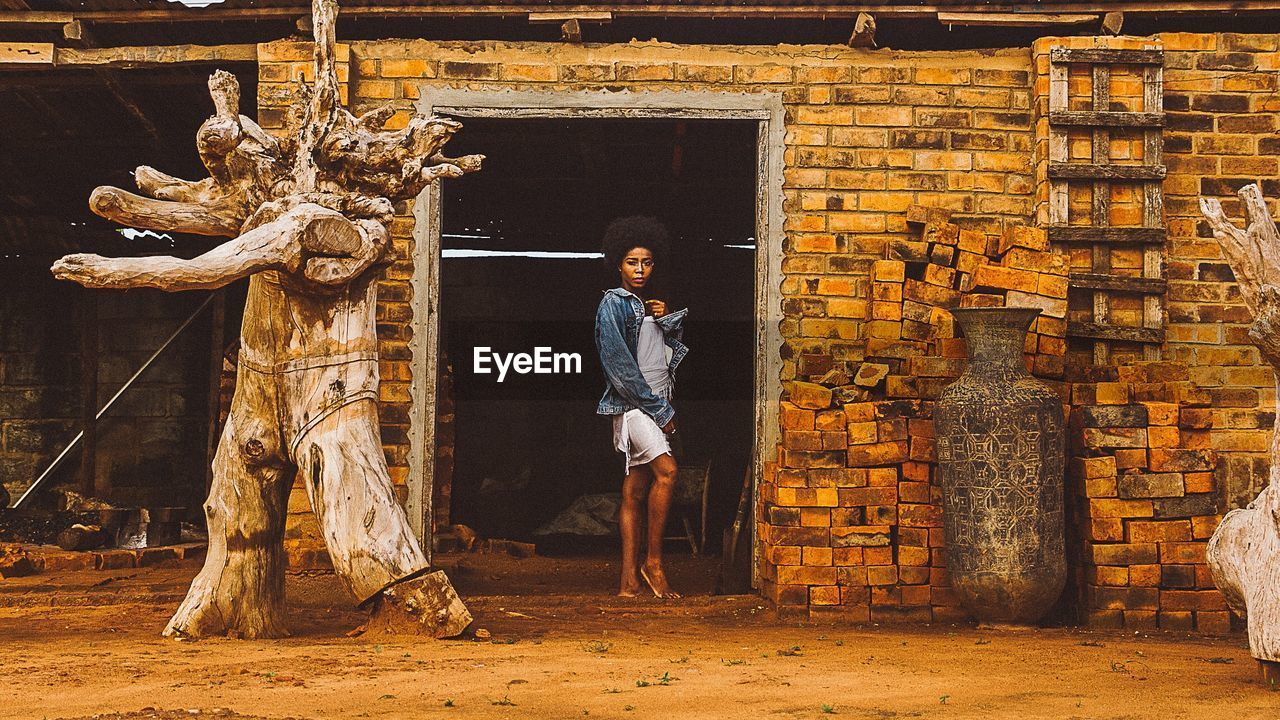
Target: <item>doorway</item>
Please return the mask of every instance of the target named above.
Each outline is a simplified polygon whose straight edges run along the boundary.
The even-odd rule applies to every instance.
[[[685,338],[692,350],[676,377],[686,467],[708,465],[707,521],[694,511],[690,526],[699,545],[718,546],[719,528],[732,519],[745,476],[755,477],[769,428],[760,419],[776,417],[777,372],[764,349],[776,333],[775,302],[779,239],[770,213],[780,211],[780,172],[772,173],[775,146],[780,171],[780,115],[772,111],[777,98],[753,97],[740,108],[719,107],[726,96],[709,97],[715,107],[690,107],[669,93],[667,109],[608,108],[554,94],[552,107],[520,107],[505,95],[506,107],[485,107],[484,97],[456,92],[451,98],[433,98],[436,112],[461,117],[466,128],[449,144],[451,154],[481,152],[488,156],[484,170],[427,194],[418,209],[419,249],[415,281],[439,289],[428,299],[419,294],[414,336],[428,362],[416,364],[414,377],[444,376],[438,387],[415,386],[414,438],[424,440],[410,457],[417,483],[410,488],[410,513],[429,533],[430,479],[436,473],[436,442],[452,443],[452,478],[447,522],[467,525],[483,537],[537,542],[540,552],[616,552],[616,533],[564,534],[564,513],[585,498],[618,491],[622,458],[611,450],[609,422],[593,412],[604,385],[593,341],[594,312],[603,289],[618,285],[599,257],[599,241],[605,227],[615,217],[638,214],[656,215],[673,235],[669,270],[659,291],[673,307],[689,307]],[[575,371],[499,375],[492,358],[540,348],[581,360]],[[435,437],[438,419],[452,419],[451,432]],[[684,535],[683,516],[669,523],[670,535]],[[437,406],[451,409],[448,417],[433,417]]]

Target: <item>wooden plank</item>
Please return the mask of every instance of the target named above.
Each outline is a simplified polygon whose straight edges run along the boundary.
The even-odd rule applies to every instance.
[[[1051,65],[1049,69],[1049,105],[1051,113],[1066,111],[1069,106],[1069,74],[1068,67],[1064,65]],[[1049,179],[1049,191],[1048,224],[1053,225],[1066,225],[1069,220],[1069,192],[1068,182]],[[1066,163],[1069,159],[1068,135],[1064,129],[1056,127],[1051,123],[1049,129],[1049,155],[1048,159],[1050,163]]]
[[[937,17],[941,24],[963,26],[1029,27],[1081,25],[1096,22],[1100,19],[1097,14],[1071,13],[1026,13],[1022,12],[1012,13],[984,12],[938,12]]]
[[[528,12],[528,19],[529,23],[561,23],[571,20],[576,20],[580,22],[594,22],[607,23],[612,21],[614,14],[610,11],[548,11],[546,12]]]
[[[165,46],[134,46],[103,48],[56,48],[54,62],[58,67],[89,66],[102,66],[128,68],[152,67],[185,63],[257,62],[257,46],[253,44],[240,44],[208,46],[188,45]]]
[[[1121,244],[1154,244],[1163,245],[1167,233],[1164,227],[1116,227],[1098,228],[1083,226],[1051,226],[1047,228],[1050,241],[1056,243],[1098,243]]]
[[[1163,112],[1163,66],[1146,66],[1143,71],[1144,87],[1144,112]],[[1144,183],[1143,214],[1143,224],[1150,227],[1164,227],[1163,198],[1162,183],[1158,181]],[[1163,328],[1165,324],[1164,311],[1164,293],[1150,295],[1144,298],[1143,313],[1143,326],[1150,329]],[[1144,164],[1163,165],[1163,139],[1161,129],[1155,128],[1144,131]],[[1143,275],[1149,278],[1164,278],[1164,245],[1146,246],[1143,256]],[[1146,347],[1144,351],[1144,360],[1160,360],[1160,349],[1156,347]]]
[[[1131,277],[1094,273],[1072,273],[1069,277],[1070,288],[1102,290],[1140,294],[1163,294],[1167,288],[1167,281],[1159,278]]]
[[[0,65],[48,65],[54,63],[54,44],[47,43],[0,42]]]
[[[43,11],[16,10],[0,12],[0,25],[7,26],[38,26],[43,25],[58,26],[67,24],[74,20],[74,15],[69,12]]]
[[[1164,332],[1163,328],[1158,329],[1105,325],[1083,322],[1069,322],[1066,334],[1071,337],[1142,343],[1162,343],[1164,338]]]
[[[582,11],[612,11],[615,16],[666,16],[718,18],[730,13],[735,17],[832,19],[837,18],[854,19],[859,12],[902,18],[936,17],[937,13],[955,11],[955,4],[929,4],[913,5],[897,3],[861,4],[828,2],[821,4],[767,3],[727,6],[660,2],[626,4],[583,3],[574,7]],[[196,23],[283,19],[291,20],[308,11],[304,1],[292,4],[266,7],[236,7],[125,9],[84,10],[74,13],[75,17],[95,23]],[[1206,0],[1192,4],[1170,0],[1147,2],[1140,0],[1110,0],[1089,6],[1092,12],[1122,11],[1136,16],[1204,16],[1219,12],[1268,12],[1280,10],[1280,0]],[[459,4],[386,4],[343,7],[343,18],[391,17],[398,18],[453,17],[525,17],[529,11],[529,5],[493,3]],[[10,16],[29,15],[35,22],[51,25],[68,23],[70,13],[29,11],[0,11],[0,23]],[[1080,13],[1080,2],[1061,1],[1035,5],[1039,13]],[[27,19],[15,17],[9,24],[23,24]]]
[[[1050,63],[1083,63],[1109,65],[1125,64],[1138,65],[1163,65],[1163,52],[1158,50],[1081,49],[1053,48],[1050,52]]]
[[[1091,104],[1094,112],[1109,111],[1111,77],[1110,66],[1099,64],[1091,67]],[[1091,190],[1091,221],[1094,228],[1104,228],[1110,225],[1110,182],[1106,180],[1094,180]],[[1091,134],[1093,164],[1097,166],[1110,165],[1110,131],[1103,127],[1093,127]],[[1094,273],[1105,275],[1111,273],[1111,253],[1109,245],[1094,243],[1091,248],[1091,267]],[[1110,298],[1106,291],[1096,290],[1092,295],[1092,316],[1095,324],[1106,325],[1110,323]],[[1095,365],[1105,365],[1109,362],[1110,349],[1105,341],[1094,342],[1093,352]]]
[[[1056,163],[1050,162],[1048,173],[1050,178],[1065,179],[1111,180],[1158,180],[1165,178],[1166,170],[1163,166],[1154,166],[1071,163]]]
[[[1165,123],[1164,113],[1151,112],[1081,111],[1050,112],[1050,124],[1062,126],[1144,127],[1163,127]]]

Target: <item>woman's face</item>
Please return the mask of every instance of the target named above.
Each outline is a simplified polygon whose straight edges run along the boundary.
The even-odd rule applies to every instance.
[[[637,293],[645,287],[653,270],[654,260],[653,254],[648,248],[637,247],[628,251],[624,256],[619,267],[622,287],[630,292]]]

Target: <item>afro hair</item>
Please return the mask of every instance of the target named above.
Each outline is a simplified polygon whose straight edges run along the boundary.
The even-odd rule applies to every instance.
[[[643,247],[653,253],[656,262],[661,262],[666,256],[669,249],[669,233],[664,224],[656,218],[649,216],[630,216],[617,219],[610,223],[605,232],[602,242],[602,248],[607,266],[611,269],[618,268],[626,254],[633,249]]]

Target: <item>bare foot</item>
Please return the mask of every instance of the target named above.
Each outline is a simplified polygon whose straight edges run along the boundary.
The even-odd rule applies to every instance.
[[[646,561],[640,570],[640,575],[658,598],[669,599],[677,599],[682,596],[673,590],[666,579],[665,572],[660,562]]]
[[[643,585],[637,575],[622,581],[617,596],[627,598],[637,598],[643,589]]]

